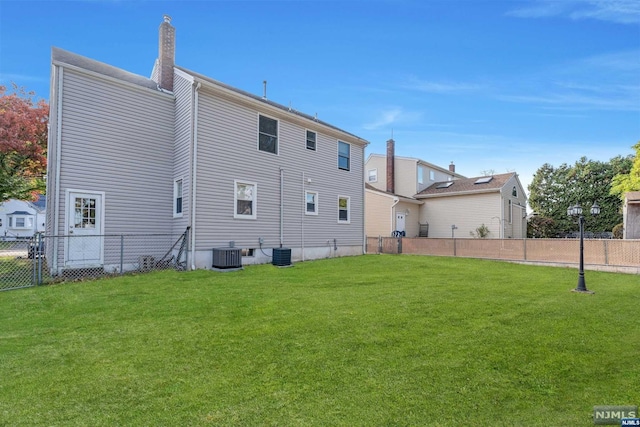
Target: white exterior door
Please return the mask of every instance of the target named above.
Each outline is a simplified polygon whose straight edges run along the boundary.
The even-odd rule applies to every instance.
[[[103,237],[104,193],[82,192],[69,190],[67,198],[67,233],[65,257],[65,266],[79,268],[96,267],[103,265]]]
[[[404,232],[405,230],[405,214],[403,213],[396,213],[396,230],[394,231]]]

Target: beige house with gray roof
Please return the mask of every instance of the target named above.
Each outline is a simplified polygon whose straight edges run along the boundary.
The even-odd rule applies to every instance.
[[[369,155],[365,164],[365,223],[366,235],[370,237],[399,235],[409,237],[471,238],[477,236],[477,229],[484,225],[488,231],[487,238],[526,238],[526,195],[516,173],[499,174],[483,177],[467,178],[457,173],[453,163],[446,169],[416,158],[395,156],[395,141],[388,140],[386,155],[374,154]]]
[[[457,237],[464,238],[476,236],[476,230],[483,225],[489,230],[488,238],[526,238],[526,195],[516,172],[502,174],[460,179],[435,183],[426,189],[415,195],[416,199],[424,202],[420,215],[420,221],[429,224],[429,237]]]

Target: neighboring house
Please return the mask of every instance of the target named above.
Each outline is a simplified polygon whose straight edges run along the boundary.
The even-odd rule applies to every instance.
[[[419,219],[420,206],[424,203],[411,197],[407,197],[398,195],[377,189],[367,183],[365,194],[365,231],[367,236],[372,237],[381,236],[388,237],[393,235],[394,231],[408,237],[416,237],[427,232],[424,227],[420,228]]]
[[[424,202],[420,216],[420,221],[429,224],[429,237],[455,237],[462,238],[477,237],[477,229],[484,225],[488,230],[487,238],[526,238],[526,195],[516,173],[509,173],[439,182],[434,184],[417,194],[415,198]]]
[[[515,173],[502,174],[489,177],[467,178],[455,172],[453,161],[446,169],[416,158],[395,156],[395,143],[392,139],[387,142],[387,155],[373,154],[369,155],[365,164],[366,235],[371,237],[380,236],[403,235],[409,237],[471,237],[483,223],[489,230],[488,238],[526,238],[526,194]]]
[[[376,189],[399,195],[411,197],[428,187],[435,182],[450,180],[464,177],[455,172],[455,167],[453,163],[446,169],[416,158],[395,156],[395,141],[392,139],[387,142],[387,155],[375,154],[370,154],[367,158],[365,165],[366,174],[365,181]]]
[[[387,143],[387,155],[371,154],[367,157],[365,165],[365,177],[366,187],[365,196],[366,236],[389,236],[397,234],[409,237],[426,236],[428,232],[426,224],[420,224],[420,211],[424,203],[413,196],[437,181],[457,179],[463,177],[455,172],[455,166],[451,164],[448,170],[416,158],[395,156],[395,141],[391,138]]]
[[[9,240],[32,237],[36,233],[45,231],[45,218],[46,198],[40,195],[36,201],[26,201],[11,199],[0,204],[0,239]]]
[[[149,79],[55,47],[52,51],[51,119],[49,136],[48,205],[47,233],[51,235],[89,235],[97,243],[93,249],[73,250],[59,238],[56,250],[47,245],[49,261],[54,273],[62,269],[106,266],[111,262],[103,242],[96,236],[119,233],[182,233],[190,226],[189,269],[212,267],[212,249],[231,246],[242,248],[243,264],[269,262],[273,248],[290,248],[292,260],[362,254],[364,247],[364,151],[367,141],[322,121],[266,99],[243,91],[175,65],[175,31],[167,16],[160,26],[159,57]]]
[[[634,192],[629,192],[625,194],[625,201],[623,207],[623,239],[640,239],[640,191],[636,191]]]

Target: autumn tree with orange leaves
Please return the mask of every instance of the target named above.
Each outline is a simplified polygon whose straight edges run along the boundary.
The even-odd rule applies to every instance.
[[[0,85],[0,203],[9,199],[18,199],[22,200],[35,199],[37,194],[43,194],[45,190],[46,159],[49,107],[45,100],[34,101],[35,94],[13,84],[13,91],[8,94],[6,86]]]

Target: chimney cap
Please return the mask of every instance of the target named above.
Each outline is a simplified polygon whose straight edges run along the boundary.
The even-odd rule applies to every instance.
[[[165,14],[164,13],[163,18],[164,22],[167,23],[171,23],[171,17],[169,15]]]

